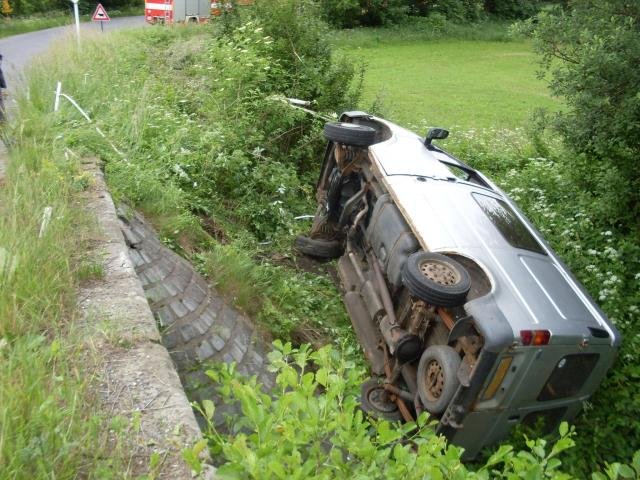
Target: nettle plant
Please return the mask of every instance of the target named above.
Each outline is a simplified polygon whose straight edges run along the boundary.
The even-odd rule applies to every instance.
[[[420,416],[416,423],[396,424],[367,417],[359,408],[359,386],[365,376],[365,369],[332,347],[326,346],[314,351],[307,344],[295,349],[290,343],[275,342],[270,357],[271,369],[276,376],[276,386],[270,394],[265,393],[255,379],[247,379],[237,374],[233,365],[220,365],[206,374],[217,383],[224,404],[236,403],[242,415],[227,418],[226,426],[216,428],[212,422],[216,407],[211,400],[205,400],[199,410],[208,423],[207,438],[220,478],[338,479],[382,479],[400,477],[406,479],[432,478],[436,479],[543,478],[567,479],[572,477],[560,470],[559,454],[574,445],[574,430],[564,423],[560,426],[559,439],[553,444],[543,439],[526,440],[528,451],[515,451],[511,445],[503,445],[482,465],[474,470],[459,461],[463,450],[447,443],[444,437],[437,435],[427,414]],[[193,449],[184,453],[197,471],[200,467]],[[201,442],[195,450],[204,448]]]

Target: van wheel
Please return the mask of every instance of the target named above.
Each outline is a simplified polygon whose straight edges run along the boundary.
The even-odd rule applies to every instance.
[[[459,381],[457,377],[457,371],[460,365],[460,357],[454,349],[445,345],[435,345],[426,349],[422,355],[418,367],[417,378],[418,392],[425,409],[432,414],[439,414],[444,412],[459,386]]]
[[[299,235],[294,242],[294,247],[300,252],[305,255],[321,259],[333,259],[341,256],[344,250],[344,244],[342,241],[338,240],[314,239],[304,235]]]
[[[374,377],[364,382],[361,386],[361,408],[372,417],[387,420],[391,422],[401,420],[402,416],[397,404],[390,399],[389,393],[385,390],[383,385],[378,382]]]
[[[463,305],[471,286],[470,276],[464,267],[454,260],[444,255],[421,251],[413,254],[408,257],[403,268],[402,276],[403,282],[411,294],[432,305],[444,307],[453,307]]]
[[[327,139],[334,142],[350,146],[367,147],[375,143],[376,130],[370,127],[353,123],[339,122],[335,123],[327,123],[324,127],[324,134]]]

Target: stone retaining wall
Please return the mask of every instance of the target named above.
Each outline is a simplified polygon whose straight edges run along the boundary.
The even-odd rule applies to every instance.
[[[266,369],[268,348],[258,330],[251,320],[227,303],[215,289],[210,287],[204,277],[198,273],[190,263],[162,244],[152,226],[138,213],[122,208],[119,211],[124,236],[129,247],[129,253],[151,308],[161,328],[162,343],[168,350],[177,366],[184,385],[190,398],[196,401],[211,399],[216,403],[215,425],[222,425],[225,414],[238,414],[237,409],[231,405],[223,405],[212,381],[203,373],[208,363],[236,363],[236,370],[245,377],[256,376],[266,391],[274,387],[274,376]]]

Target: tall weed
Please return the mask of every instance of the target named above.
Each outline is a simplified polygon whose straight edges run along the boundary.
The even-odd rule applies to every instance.
[[[229,285],[230,296],[277,335],[286,335],[300,325],[312,325],[311,329],[335,328],[345,324],[344,310],[330,281],[297,272],[289,266],[278,266],[257,258],[261,244],[268,244],[288,256],[293,231],[302,227],[295,217],[314,210],[312,184],[319,168],[317,158],[324,147],[319,133],[323,123],[283,102],[289,96],[313,99],[315,107],[330,113],[356,102],[358,86],[351,88],[356,70],[349,62],[335,58],[326,40],[326,28],[313,14],[313,5],[300,5],[291,0],[280,0],[258,8],[251,19],[186,29],[151,29],[119,33],[98,41],[86,38],[84,55],[58,50],[32,72],[30,89],[34,104],[44,111],[50,109],[50,88],[46,83],[49,78],[61,79],[65,93],[73,95],[109,139],[103,139],[65,102],[56,120],[66,129],[61,143],[76,150],[101,152],[106,162],[106,175],[116,200],[125,200],[158,221],[164,241],[187,252],[212,249],[207,263],[221,285]],[[269,277],[273,282],[260,290],[265,300],[241,293],[254,286],[246,278],[238,278],[225,264],[240,266],[239,258],[251,265],[254,275]],[[223,237],[242,245],[242,257],[237,257],[229,246],[211,247],[202,232],[200,217],[224,227]],[[285,26],[267,14],[278,9],[297,15]],[[123,154],[119,154],[108,144],[111,140]]]
[[[75,294],[79,279],[86,275],[85,241],[91,227],[79,205],[81,190],[87,186],[87,179],[80,171],[74,157],[65,157],[53,117],[40,114],[33,104],[25,100],[16,119],[9,167],[4,184],[0,188],[0,478],[31,479],[91,476],[103,461],[117,463],[116,457],[105,454],[100,418],[96,414],[95,404],[87,387],[91,373],[81,347],[81,338],[74,328]],[[51,210],[50,221],[45,222],[45,209]]]

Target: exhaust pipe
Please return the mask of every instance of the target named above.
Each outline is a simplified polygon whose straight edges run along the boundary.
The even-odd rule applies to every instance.
[[[379,325],[382,335],[390,350],[401,363],[407,363],[417,359],[422,354],[422,343],[419,337],[409,333],[396,324],[392,324],[387,315],[385,315],[380,322]]]
[[[419,337],[408,332],[398,325],[392,301],[379,264],[371,252],[366,252],[367,259],[373,270],[375,283],[366,280],[363,272],[356,258],[350,239],[362,218],[369,208],[365,202],[365,207],[358,213],[347,237],[347,248],[346,252],[360,280],[363,284],[360,293],[369,311],[369,314],[376,322],[379,318],[379,327],[384,340],[388,346],[390,353],[396,356],[400,363],[406,363],[417,359],[422,353],[422,342]]]

